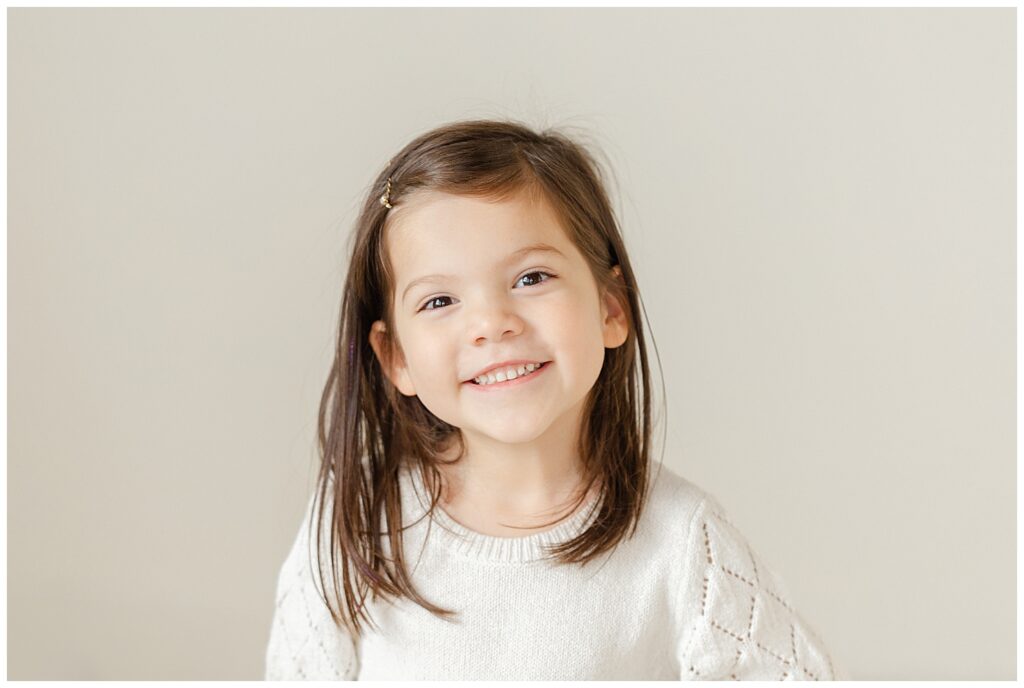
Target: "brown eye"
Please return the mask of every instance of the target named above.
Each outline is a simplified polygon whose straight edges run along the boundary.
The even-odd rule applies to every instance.
[[[526,286],[534,286],[537,284],[542,283],[553,277],[551,274],[543,271],[535,271],[526,274],[519,280],[522,280],[535,275],[547,275],[548,279],[540,280],[532,284]]]
[[[427,301],[424,305],[420,310],[436,310],[439,308],[428,308],[428,306],[439,300],[448,299],[451,297],[442,296],[434,297]]]

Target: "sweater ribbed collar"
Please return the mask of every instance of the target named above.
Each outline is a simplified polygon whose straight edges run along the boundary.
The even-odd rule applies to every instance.
[[[431,531],[443,545],[466,557],[494,562],[513,563],[522,563],[550,558],[547,548],[570,540],[586,530],[596,515],[597,495],[590,495],[575,512],[547,530],[518,537],[506,537],[487,535],[470,529],[454,520],[438,503],[434,508],[431,517],[433,527]],[[404,498],[415,513],[414,521],[424,515],[430,507],[430,498],[419,469],[404,469],[405,483],[412,489],[403,491]]]

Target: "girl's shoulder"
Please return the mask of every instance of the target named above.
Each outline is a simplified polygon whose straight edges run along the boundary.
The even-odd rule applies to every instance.
[[[662,465],[653,469],[651,478],[652,486],[647,507],[649,514],[648,518],[659,544],[668,550],[671,556],[689,560],[710,558],[715,550],[723,554],[730,553],[742,559],[752,551],[751,544],[728,510],[714,493],[666,466]]]
[[[684,477],[675,470],[664,464],[657,464],[651,470],[648,508],[652,511],[652,518],[658,521],[677,523],[689,523],[700,508],[705,506],[710,501],[718,504],[713,495],[694,482]]]

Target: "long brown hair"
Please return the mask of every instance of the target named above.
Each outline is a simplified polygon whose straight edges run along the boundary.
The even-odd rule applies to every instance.
[[[453,444],[466,451],[460,430],[436,417],[414,396],[402,396],[387,378],[368,341],[375,320],[385,322],[384,352],[401,351],[393,334],[393,273],[383,240],[389,208],[381,201],[382,193],[392,207],[411,191],[432,190],[500,200],[522,190],[543,194],[556,211],[566,231],[585,258],[600,289],[612,292],[624,305],[630,330],[624,345],[606,351],[600,375],[587,397],[577,443],[586,485],[577,507],[594,485],[599,491],[589,527],[575,538],[546,550],[561,564],[583,564],[612,549],[635,530],[647,498],[651,425],[649,368],[643,329],[635,315],[640,311],[637,284],[595,158],[585,147],[560,131],[549,128],[539,133],[516,121],[472,120],[445,124],[414,139],[389,161],[369,189],[354,229],[349,268],[343,292],[335,358],[321,398],[318,427],[321,462],[311,516],[319,561],[326,541],[334,597],[345,600],[345,611],[324,599],[336,623],[345,625],[358,638],[362,631],[361,618],[376,628],[366,609],[367,594],[408,598],[444,620],[457,613],[436,606],[418,594],[403,560],[400,472],[404,465],[419,472],[432,495],[429,515],[440,498],[442,447]],[[323,567],[317,566],[322,587],[327,590]],[[610,272],[616,264],[621,268],[621,280]]]

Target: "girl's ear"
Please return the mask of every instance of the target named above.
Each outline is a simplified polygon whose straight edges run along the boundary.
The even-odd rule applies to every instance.
[[[605,293],[602,305],[603,321],[603,336],[605,348],[616,348],[624,344],[628,336],[628,320],[624,305],[611,289]],[[624,281],[619,264],[612,267],[613,277],[624,285]]]
[[[369,336],[370,344],[385,375],[392,384],[405,396],[415,396],[416,392],[408,373],[407,367],[404,357],[398,349],[397,341],[390,342],[394,360],[390,359],[385,352],[384,338],[388,337],[386,327],[383,321],[379,320],[372,324]]]

